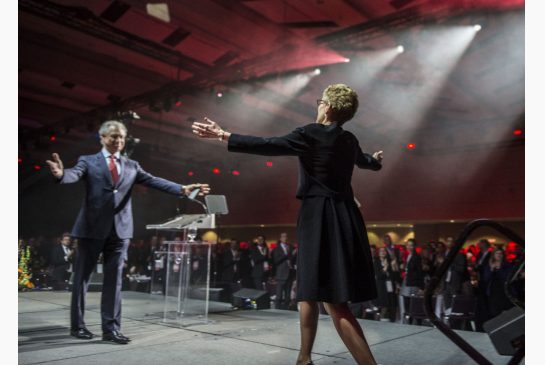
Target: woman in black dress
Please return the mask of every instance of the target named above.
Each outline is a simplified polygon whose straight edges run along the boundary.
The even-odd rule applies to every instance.
[[[195,134],[202,138],[213,138],[228,142],[228,151],[275,156],[288,155],[299,156],[299,181],[296,197],[302,200],[297,227],[299,250],[297,257],[297,299],[300,305],[301,348],[297,361],[298,365],[311,364],[311,352],[316,333],[319,313],[318,302],[323,302],[340,336],[358,364],[376,364],[359,324],[349,309],[347,302],[362,302],[376,298],[377,292],[370,249],[364,222],[353,197],[351,182],[354,165],[366,169],[377,170],[381,169],[382,151],[377,152],[372,156],[362,152],[357,139],[353,134],[342,129],[342,125],[353,117],[358,107],[358,95],[344,83],[327,86],[317,104],[317,115],[316,122],[297,128],[287,136],[266,138],[233,134],[223,130],[218,124],[205,117],[205,123],[195,122],[192,127]]]

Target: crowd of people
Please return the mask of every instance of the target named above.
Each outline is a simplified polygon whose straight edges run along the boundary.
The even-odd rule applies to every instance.
[[[249,241],[227,240],[212,246],[210,269],[212,287],[223,287],[230,293],[242,288],[252,288],[269,292],[275,308],[297,310],[297,305],[295,301],[297,244],[290,243],[286,233],[282,233],[277,240],[268,242],[262,234]],[[505,293],[504,286],[514,264],[523,259],[523,253],[515,243],[492,245],[487,239],[482,239],[476,244],[467,246],[459,252],[434,294],[443,296],[443,310],[451,308],[453,296],[475,297],[475,330],[483,331],[482,324],[487,320],[496,316],[513,305]],[[455,243],[451,236],[444,241],[433,241],[420,246],[413,238],[402,244],[394,244],[390,236],[384,235],[382,245],[371,245],[378,295],[367,307],[377,308],[381,318],[387,318],[393,322],[402,321],[410,296],[423,296],[423,290],[436,270],[443,262]],[[29,263],[35,281],[36,288],[45,287],[61,290],[67,290],[78,242],[67,233],[51,241],[42,238],[34,238],[24,241],[31,248],[31,259]],[[147,240],[142,239],[132,240],[126,260],[124,278],[128,282],[131,277],[139,276],[152,278],[164,284],[167,237],[154,235]],[[192,254],[192,281],[199,281],[205,277],[206,250],[195,250]],[[512,295],[524,301],[524,271],[523,269],[512,287]]]

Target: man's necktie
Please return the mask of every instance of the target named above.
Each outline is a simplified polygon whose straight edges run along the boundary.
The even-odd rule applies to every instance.
[[[115,162],[115,158],[114,154],[109,156],[110,160],[109,165],[109,169],[111,173],[114,186],[115,185],[116,185],[119,180],[119,176]]]

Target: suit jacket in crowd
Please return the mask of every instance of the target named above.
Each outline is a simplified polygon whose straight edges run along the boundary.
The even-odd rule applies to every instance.
[[[422,289],[424,288],[424,280],[421,263],[421,259],[420,255],[415,252],[410,256],[410,258],[406,264],[406,281],[405,285],[407,286],[418,287]]]
[[[278,280],[288,280],[293,278],[294,274],[293,250],[292,245],[286,244],[286,253],[279,242],[278,244],[273,250],[271,254],[273,263],[275,268],[275,278]]]
[[[458,253],[455,258],[449,269],[444,277],[445,285],[450,286],[450,289],[456,292],[461,291],[463,283],[469,280],[469,276],[467,268],[467,259],[465,255],[461,253]],[[444,255],[447,256],[448,252]]]
[[[257,245],[250,249],[250,257],[253,263],[252,272],[252,277],[256,278],[260,278],[269,273],[265,270],[265,264],[270,268],[269,255],[269,250],[267,246],[264,246],[264,250],[265,254],[261,253]]]

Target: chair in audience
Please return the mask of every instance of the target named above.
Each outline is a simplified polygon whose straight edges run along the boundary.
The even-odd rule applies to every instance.
[[[453,295],[452,300],[452,304],[450,311],[446,311],[443,318],[444,322],[448,324],[451,328],[456,329],[460,329],[464,330],[468,329],[473,330],[473,328],[468,323],[475,320],[475,314],[476,306],[477,302],[476,297],[472,296],[462,295]]]
[[[425,312],[424,305],[424,297],[419,295],[411,295],[408,299],[409,304],[404,313],[402,323],[407,324],[405,323],[411,324],[415,319],[418,325],[422,324],[422,320],[428,320],[428,317]],[[434,295],[432,298],[432,308],[435,308],[437,299]]]

